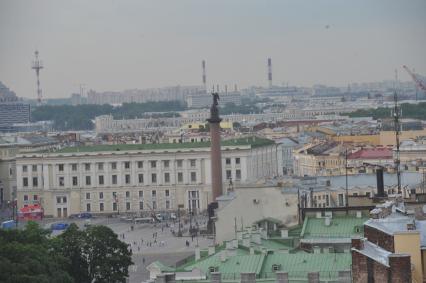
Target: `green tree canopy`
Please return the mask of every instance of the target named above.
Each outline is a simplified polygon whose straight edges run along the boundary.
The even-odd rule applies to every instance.
[[[67,271],[73,276],[75,282],[83,283],[98,282],[125,282],[128,275],[128,267],[132,264],[131,257],[131,253],[128,249],[127,245],[119,240],[116,234],[109,228],[105,226],[93,226],[83,231],[79,230],[75,224],[71,224],[69,228],[64,233],[57,237],[54,247],[57,252],[68,259],[70,263],[67,267]]]
[[[105,226],[93,226],[85,230],[79,230],[75,224],[71,224],[69,228],[57,237],[51,237],[49,231],[40,228],[37,223],[29,222],[24,229],[0,230],[0,282],[13,283],[26,283],[30,282],[43,283],[90,283],[125,282],[128,275],[128,267],[132,264],[131,255],[127,245],[119,240],[116,234],[109,228]]]
[[[426,102],[422,102],[417,104],[411,104],[405,103],[401,104],[402,114],[402,118],[411,118],[423,120],[426,120]],[[374,119],[387,118],[391,118],[392,108],[387,108],[380,107],[376,109],[361,109],[348,114],[351,117],[373,117]]]
[[[47,236],[48,232],[40,228],[36,223],[31,222],[22,230],[13,229],[11,230],[4,230],[0,229],[0,282],[32,282],[49,283],[54,282],[62,283],[73,282],[72,277],[66,271],[64,267],[68,265],[68,260],[64,257],[53,252],[50,248],[50,241]]]
[[[92,121],[96,116],[111,114],[115,119],[126,119],[141,118],[146,116],[148,112],[165,112],[151,115],[156,118],[161,117],[174,117],[179,115],[173,112],[185,110],[186,106],[182,103],[178,101],[165,101],[161,102],[133,103],[126,103],[121,106],[115,107],[106,104],[104,105],[45,105],[33,108],[32,110],[31,117],[32,121],[44,121],[48,120],[53,121],[55,130],[88,130],[93,129],[94,125]]]

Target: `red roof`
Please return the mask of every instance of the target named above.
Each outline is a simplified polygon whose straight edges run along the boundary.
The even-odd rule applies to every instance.
[[[355,152],[348,155],[348,159],[392,159],[393,157],[393,153],[392,149],[386,148],[374,148],[370,149],[361,149]]]

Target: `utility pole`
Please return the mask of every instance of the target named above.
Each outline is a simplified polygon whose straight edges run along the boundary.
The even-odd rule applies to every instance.
[[[180,210],[180,206],[178,204],[178,237],[182,237],[181,224]]]
[[[348,214],[349,207],[348,204],[348,162],[347,155],[348,157],[347,151],[347,147],[345,150],[345,182],[346,198],[345,204],[346,206],[346,214]]]
[[[401,183],[400,162],[400,143],[399,139],[401,128],[400,124],[400,120],[401,110],[398,104],[397,87],[398,81],[397,70],[395,70],[395,80],[394,101],[394,107],[393,111],[394,125],[395,138],[396,146],[396,150],[395,167],[397,175],[397,182],[398,194],[402,193],[401,188]]]

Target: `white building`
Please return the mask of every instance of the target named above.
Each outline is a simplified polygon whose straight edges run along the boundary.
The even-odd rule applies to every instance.
[[[177,210],[178,206],[198,212],[207,208],[207,204],[211,201],[211,176],[210,147],[205,143],[185,143],[181,144],[118,145],[69,148],[52,153],[32,153],[19,155],[16,160],[18,203],[19,208],[35,202],[41,203],[45,210],[45,214],[57,217],[88,211],[95,213],[144,213],[153,210],[160,211]],[[222,142],[222,151],[224,184],[228,183],[226,179],[232,179],[235,184],[253,182],[261,178],[278,176],[280,172],[280,149],[273,141],[252,137]]]
[[[87,101],[88,104],[109,104],[116,105],[126,103],[144,103],[152,101],[180,101],[184,102],[187,95],[191,95],[199,93],[203,91],[203,86],[172,86],[174,87],[169,87],[146,89],[134,89],[117,92],[110,91],[106,92],[96,92],[92,90],[88,92],[88,96]]]
[[[285,189],[278,187],[256,186],[239,187],[232,193],[220,197],[219,203],[219,207],[217,211],[217,220],[215,225],[216,229],[216,239],[219,243],[231,239],[235,236],[235,229],[240,230],[242,228],[251,227],[255,222],[269,218],[273,218],[280,222],[283,226],[290,227],[298,224],[298,195],[297,190]]]
[[[13,201],[16,197],[16,191],[17,187],[16,180],[16,154],[31,151],[46,150],[52,149],[57,146],[57,142],[49,137],[35,136],[22,137],[14,135],[5,135],[0,137],[0,204],[1,204]]]

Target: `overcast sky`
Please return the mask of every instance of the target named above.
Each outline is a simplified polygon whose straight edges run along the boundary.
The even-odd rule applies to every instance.
[[[397,1],[393,0],[319,1],[214,0],[144,1],[102,0],[96,1],[46,0],[0,0],[0,80],[20,96],[36,98],[36,85],[35,74],[30,65],[37,47],[45,66],[41,73],[41,81],[44,98],[67,97],[73,92],[78,92],[79,84],[98,91],[156,87],[176,85],[201,85],[201,60],[206,59],[208,84],[233,85],[244,87],[251,85],[267,85],[266,57],[272,57],[274,83],[280,85],[284,82],[293,85],[310,86],[317,83],[345,86],[349,83],[377,81],[393,78],[394,69],[398,67],[401,80],[410,80],[400,65],[405,64],[426,76],[426,0]]]

